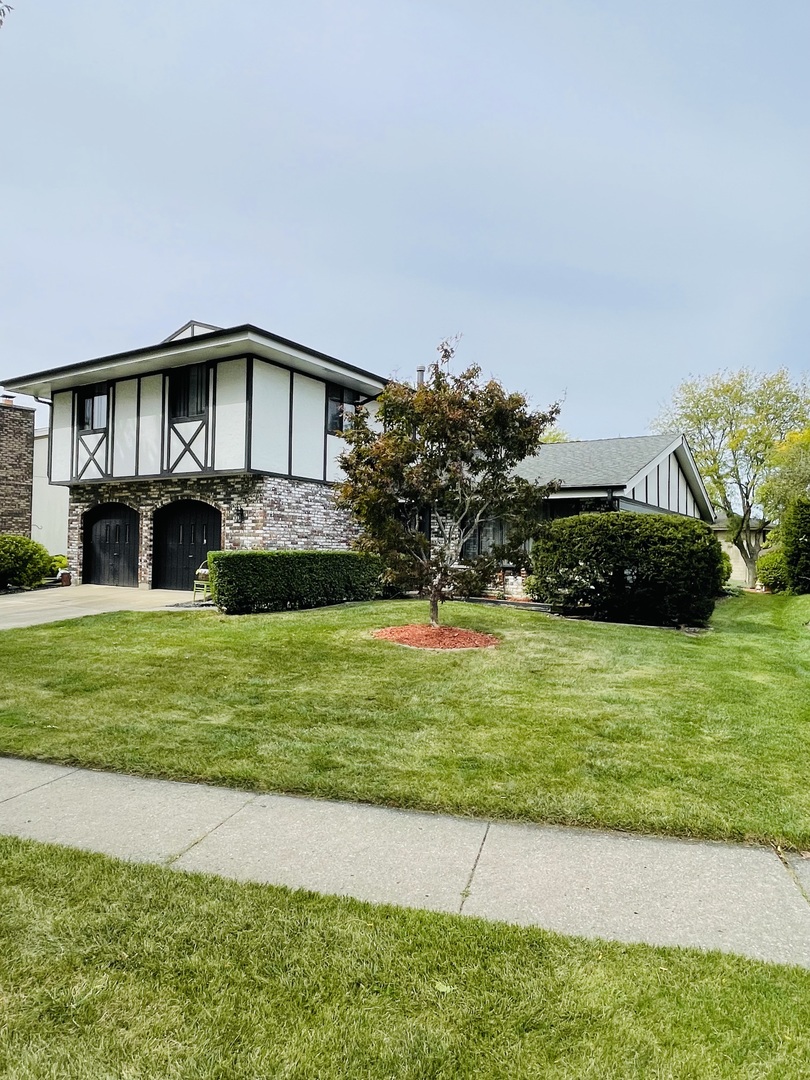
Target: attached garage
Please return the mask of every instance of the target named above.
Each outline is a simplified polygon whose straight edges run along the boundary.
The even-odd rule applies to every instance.
[[[206,561],[208,551],[221,549],[222,516],[220,511],[209,504],[194,500],[179,500],[159,508],[154,515],[153,564],[153,588],[192,590],[196,570]]]
[[[104,503],[94,507],[83,515],[83,579],[84,583],[132,587],[138,586],[139,527],[139,513],[123,503]]]

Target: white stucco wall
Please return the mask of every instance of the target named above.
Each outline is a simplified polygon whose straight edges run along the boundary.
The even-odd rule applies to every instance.
[[[61,486],[51,485],[48,479],[48,432],[46,428],[35,433],[34,448],[32,510],[32,538],[42,545],[52,554],[66,554],[67,548],[69,488]]]

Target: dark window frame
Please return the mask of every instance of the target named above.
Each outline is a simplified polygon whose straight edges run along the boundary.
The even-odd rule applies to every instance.
[[[207,412],[209,392],[208,367],[204,362],[170,370],[169,375],[168,400],[169,418],[172,422],[204,419]]]
[[[360,394],[356,391],[338,384],[328,383],[326,397],[326,418],[325,425],[327,434],[339,434],[345,430],[345,419],[348,409],[353,413],[360,400]]]
[[[78,392],[77,413],[77,429],[82,434],[106,432],[109,418],[109,384],[104,382],[81,388]]]

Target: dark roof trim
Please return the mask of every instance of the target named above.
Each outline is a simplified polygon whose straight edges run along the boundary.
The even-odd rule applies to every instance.
[[[196,344],[216,340],[239,333],[253,333],[258,334],[279,345],[301,351],[314,358],[334,364],[374,381],[386,383],[390,381],[381,376],[304,345],[271,333],[252,324],[245,324],[234,327],[224,328],[191,338],[184,338],[174,341],[160,342],[154,345],[99,357],[93,359],[12,378],[0,380],[3,386],[13,389],[15,383],[26,384],[33,381],[55,378],[103,364],[110,364],[143,356],[187,349],[192,341]]]

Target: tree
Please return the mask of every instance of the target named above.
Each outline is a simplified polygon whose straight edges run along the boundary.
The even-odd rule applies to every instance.
[[[5,3],[0,3],[0,27],[1,29],[7,16],[9,12],[13,10],[12,5]]]
[[[795,593],[810,593],[810,497],[802,496],[791,502],[786,509],[781,530],[783,551],[788,585]]]
[[[786,369],[764,374],[744,368],[736,372],[725,371],[684,381],[676,388],[672,404],[661,413],[654,423],[654,430],[683,432],[687,435],[714,505],[728,516],[731,540],[745,560],[749,586],[756,582],[756,563],[763,540],[762,525],[768,524],[762,504],[762,486],[768,475],[774,447],[786,439],[789,433],[805,427],[810,421],[810,392],[806,381],[793,382]],[[762,524],[755,521],[757,515],[762,515]]]
[[[516,464],[539,450],[544,431],[554,423],[560,409],[555,404],[544,412],[531,410],[523,394],[508,394],[496,380],[482,382],[480,368],[474,365],[455,375],[449,370],[456,343],[444,340],[438,348],[439,360],[430,366],[424,383],[415,387],[400,381],[390,381],[379,397],[376,420],[363,408],[357,409],[344,434],[348,446],[339,461],[346,477],[339,490],[339,503],[349,508],[363,530],[359,546],[384,558],[387,581],[398,586],[415,587],[429,594],[431,626],[439,624],[439,604],[472,573],[485,573],[495,567],[495,559],[515,553],[540,518],[542,501],[554,487],[530,483],[514,475]],[[464,547],[483,521],[502,518],[508,530],[508,542],[501,547],[483,555],[465,556]]]
[[[769,474],[761,488],[761,499],[766,513],[772,520],[781,522],[786,509],[791,502],[803,496],[810,496],[810,426],[801,431],[789,433],[786,438],[775,447],[769,459]]]

